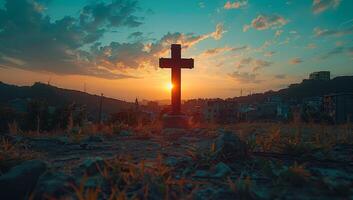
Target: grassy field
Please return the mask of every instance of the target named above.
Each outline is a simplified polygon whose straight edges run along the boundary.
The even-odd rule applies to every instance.
[[[9,134],[3,134],[0,139],[0,186],[2,178],[16,170],[16,166],[26,166],[30,159],[45,163],[46,167],[32,182],[32,187],[25,186],[26,198],[39,199],[167,199],[344,199],[353,198],[353,128],[351,124],[335,126],[295,123],[290,124],[270,123],[243,123],[232,125],[205,124],[196,126],[187,131],[164,132],[159,123],[153,125],[132,127],[120,124],[112,126],[88,125],[80,128],[72,127],[68,130],[43,133],[35,132],[21,132],[12,123]],[[53,179],[57,179],[58,173],[64,173],[56,184],[46,184]],[[4,195],[22,189],[20,188],[11,188],[0,193]],[[232,135],[231,140],[221,141],[221,136],[227,134]],[[226,149],[218,144],[222,143],[229,145]]]

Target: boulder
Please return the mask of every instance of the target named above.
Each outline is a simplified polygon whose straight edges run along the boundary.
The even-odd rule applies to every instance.
[[[89,158],[83,161],[83,162],[78,168],[78,173],[79,175],[83,175],[85,174],[89,176],[91,176],[95,175],[99,173],[99,167],[102,171],[104,168],[105,163],[102,157],[95,157],[93,158]]]
[[[132,136],[135,134],[131,131],[127,130],[122,130],[119,132],[119,136],[128,137],[128,136]]]
[[[89,136],[85,138],[84,138],[82,142],[85,143],[96,143],[103,142],[103,138],[101,136],[95,135],[91,135]]]
[[[40,176],[46,171],[47,167],[46,163],[42,161],[38,160],[29,160],[31,161],[26,161],[21,164],[14,167],[7,173],[0,176],[0,199],[24,199],[29,197],[32,193],[35,187]]]
[[[215,166],[215,167],[211,176],[215,178],[224,178],[231,174],[232,172],[232,171],[229,166],[222,162],[221,162],[219,163]]]
[[[216,138],[215,143],[215,156],[217,160],[220,160],[225,162],[227,161],[238,160],[242,160],[248,158],[249,153],[247,144],[240,139],[236,134],[230,131],[226,131],[221,129],[219,131],[218,129],[219,136]]]
[[[73,192],[73,189],[70,184],[75,182],[74,178],[68,175],[61,172],[46,172],[39,178],[38,183],[35,190],[36,199],[52,198],[55,199],[65,199],[65,197],[71,196]]]

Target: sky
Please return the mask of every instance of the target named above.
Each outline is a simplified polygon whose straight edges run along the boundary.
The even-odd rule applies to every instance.
[[[158,64],[159,57],[170,57],[170,44],[177,43],[182,44],[182,57],[195,59],[195,69],[182,69],[182,99],[201,98],[225,98],[284,88],[305,78],[313,71],[327,70],[331,71],[331,76],[353,75],[353,0],[188,0],[104,0],[100,1],[86,0],[0,0],[0,81],[18,85],[30,85],[38,81],[65,88],[83,91],[94,94],[104,93],[105,96],[131,101],[136,98],[153,100],[170,98],[170,69],[159,69]]]

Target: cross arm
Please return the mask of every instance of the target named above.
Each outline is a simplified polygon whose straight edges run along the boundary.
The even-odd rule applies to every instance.
[[[162,68],[172,68],[173,64],[172,59],[168,58],[160,58],[159,61],[159,67]]]
[[[194,68],[194,59],[181,59],[180,67],[182,68],[186,68],[190,69]]]

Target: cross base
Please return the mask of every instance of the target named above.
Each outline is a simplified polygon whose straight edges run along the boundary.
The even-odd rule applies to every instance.
[[[181,114],[167,114],[163,116],[162,121],[163,128],[166,129],[172,128],[173,129],[188,129],[190,126],[189,121],[189,117],[185,115]]]

